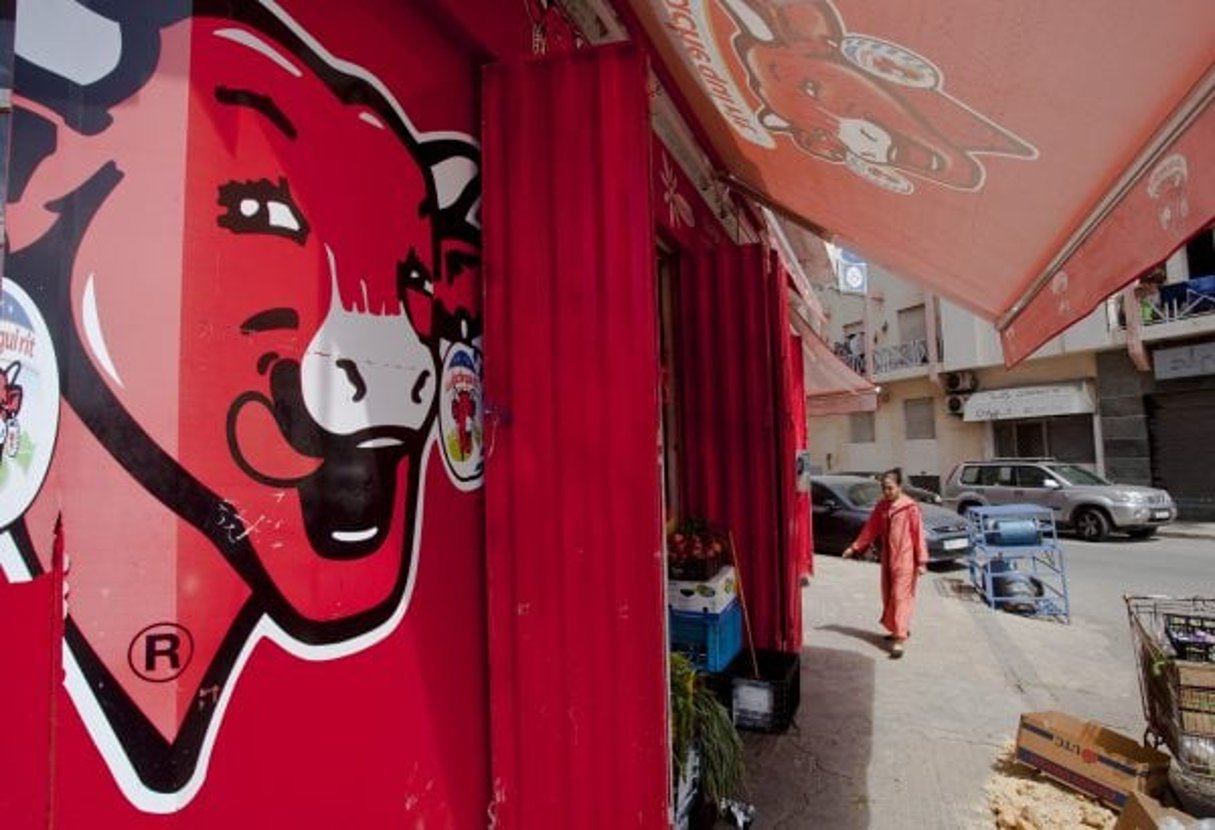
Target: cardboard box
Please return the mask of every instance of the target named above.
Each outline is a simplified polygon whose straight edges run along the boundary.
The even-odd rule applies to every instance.
[[[668,605],[672,610],[719,614],[726,610],[737,598],[737,587],[734,568],[730,566],[724,566],[712,578],[702,581],[691,581],[669,580],[667,593]]]
[[[1199,663],[1180,660],[1176,660],[1174,664],[1178,672],[1178,678],[1180,685],[1200,689],[1215,690],[1215,663]]]
[[[1113,830],[1160,830],[1162,819],[1172,818],[1181,822],[1186,828],[1197,822],[1195,818],[1181,811],[1163,806],[1156,800],[1142,793],[1132,792],[1129,796],[1121,814]]]
[[[1136,791],[1154,795],[1166,785],[1170,760],[1168,755],[1143,746],[1129,738],[1093,722],[1081,720],[1061,712],[1048,711],[1022,714],[1016,744],[1016,758],[1021,763],[1039,770],[1069,787],[1088,794],[1119,810],[1125,805],[1130,794]]]
[[[1215,663],[1200,663],[1178,660],[1172,664],[1177,672],[1178,686],[1178,702],[1180,709],[1181,728],[1185,732],[1215,737]]]

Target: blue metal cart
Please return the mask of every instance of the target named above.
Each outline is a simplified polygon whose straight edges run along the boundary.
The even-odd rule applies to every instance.
[[[974,507],[966,511],[972,550],[967,559],[971,583],[991,608],[1070,622],[1068,591],[1063,549],[1059,545],[1054,515],[1049,508],[1026,504]]]

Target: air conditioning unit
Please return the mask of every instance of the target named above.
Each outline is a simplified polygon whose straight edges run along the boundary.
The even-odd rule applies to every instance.
[[[969,397],[967,394],[951,394],[946,396],[946,406],[948,414],[961,418],[964,414],[966,402]]]
[[[944,379],[944,387],[946,391],[951,394],[965,393],[974,391],[977,387],[977,379],[973,371],[962,371],[946,372]]]

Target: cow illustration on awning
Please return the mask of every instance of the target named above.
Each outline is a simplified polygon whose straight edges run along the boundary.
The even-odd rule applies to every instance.
[[[1215,5],[1206,0],[1176,0],[1166,10],[1132,0],[1084,0],[1049,4],[992,0],[867,3],[860,0],[628,0],[626,10],[655,46],[661,78],[681,100],[715,155],[721,179],[737,193],[795,219],[814,232],[996,324],[1008,364],[1022,360],[1145,271],[1157,265],[1215,219],[1215,51]]]
[[[978,156],[989,153],[1033,160],[1037,149],[944,92],[944,75],[931,61],[896,43],[865,34],[848,32],[836,8],[827,0],[792,5],[774,0],[722,0],[722,5],[739,29],[731,44],[747,73],[747,83],[763,103],[758,115],[759,123],[773,134],[789,138],[800,150],[819,160],[841,165],[870,183],[896,193],[913,194],[916,179],[965,190],[981,189],[986,173]]]

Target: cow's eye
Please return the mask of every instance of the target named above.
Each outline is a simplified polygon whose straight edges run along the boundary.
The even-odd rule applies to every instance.
[[[231,181],[219,187],[218,203],[225,211],[217,218],[217,224],[235,233],[246,234],[262,234],[283,236],[302,244],[307,240],[309,225],[292,199],[286,179],[280,178],[277,184],[265,179],[254,181]]]

